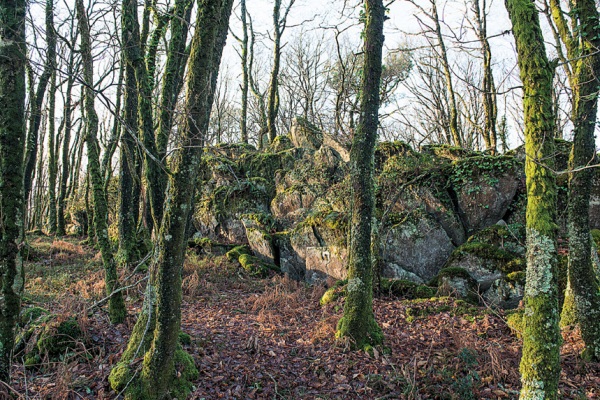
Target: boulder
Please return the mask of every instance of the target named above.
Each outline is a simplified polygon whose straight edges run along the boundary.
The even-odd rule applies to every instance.
[[[479,156],[453,162],[453,172],[451,178],[456,197],[459,214],[467,232],[470,235],[484,228],[494,224],[504,217],[516,194],[520,181],[517,169],[517,162],[513,157],[503,156]]]
[[[306,273],[305,278],[308,283],[314,284],[324,281],[328,278],[333,278],[339,280],[347,279],[347,253],[346,248],[334,246],[326,246],[324,247],[310,247],[306,248]]]
[[[323,143],[323,134],[321,130],[302,117],[298,117],[293,120],[290,132],[290,137],[291,141],[295,147],[310,149],[315,151],[319,149]]]
[[[406,272],[416,275],[420,280],[413,279],[417,282],[427,281],[436,276],[454,249],[451,239],[439,223],[425,213],[413,210],[392,223],[395,223],[381,231],[381,259],[383,264],[382,273],[383,277],[398,279],[410,279],[411,275],[407,275]]]
[[[276,259],[271,235],[267,231],[264,225],[257,220],[256,214],[250,214],[242,217],[241,221],[245,229],[248,244],[250,247],[254,255],[263,261],[274,264],[276,263]]]

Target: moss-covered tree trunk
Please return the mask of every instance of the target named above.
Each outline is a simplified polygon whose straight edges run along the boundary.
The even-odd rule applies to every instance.
[[[249,75],[248,71],[249,67],[248,52],[248,44],[249,44],[247,19],[246,0],[240,0],[240,19],[242,23],[242,37],[240,40],[240,53],[242,68],[241,102],[240,131],[240,138],[242,143],[248,143],[247,121],[248,107]]]
[[[17,274],[17,260],[19,253],[19,237],[23,220],[23,162],[25,135],[25,67],[26,61],[25,28],[26,0],[0,0],[0,105],[0,178],[0,262],[0,381],[9,382],[14,338],[14,327],[19,315],[20,299],[12,288]]]
[[[280,19],[281,9],[281,4],[282,0],[274,0],[273,17],[274,28],[273,33],[273,62],[270,77],[267,106],[267,126],[270,144],[274,141],[277,134],[276,129],[276,120],[278,112],[279,104],[278,86],[279,82],[279,74],[281,54],[281,40],[282,28]]]
[[[53,27],[46,25],[46,61],[35,92],[35,98],[32,99],[30,120],[25,153],[24,190],[25,197],[26,199],[31,191],[38,150],[38,135],[42,117],[41,111],[44,97],[51,76],[55,69],[56,49],[56,36]],[[54,0],[46,0],[46,15],[48,16],[48,9],[53,9],[53,4]],[[49,22],[48,17],[46,22]],[[53,17],[50,21],[52,23]]]
[[[135,136],[138,131],[137,107],[138,101],[137,83],[135,77],[135,72],[131,65],[125,64],[125,87],[123,125],[123,132],[120,139],[119,170],[119,192],[118,230],[119,243],[118,256],[119,266],[125,267],[138,258],[133,254],[136,245],[137,217],[139,209],[139,197],[135,198],[134,187],[134,181],[137,177],[137,159]]]
[[[191,389],[191,381],[197,373],[190,356],[177,346],[181,319],[181,273],[186,245],[185,230],[195,188],[190,182],[195,182],[200,168],[200,161],[214,94],[215,79],[219,66],[233,0],[200,0],[195,33],[192,41],[187,86],[186,106],[187,114],[181,147],[174,159],[162,224],[158,235],[145,306],[135,326],[127,348],[120,362],[112,371],[109,379],[115,391],[125,389],[128,398],[151,399],[162,399],[171,397],[184,398]],[[136,371],[132,362],[142,351],[145,355],[141,370]]]
[[[66,223],[65,216],[66,200],[68,189],[68,181],[70,169],[69,167],[75,163],[69,163],[69,148],[71,139],[72,123],[72,90],[75,78],[74,67],[74,52],[70,53],[67,71],[67,84],[64,101],[64,130],[63,132],[61,173],[59,185],[59,192],[57,202],[57,229],[56,234],[62,236],[66,234]],[[77,152],[76,147],[73,150],[73,158]],[[74,186],[73,181],[71,184]]]
[[[570,42],[578,45],[577,50],[571,50],[578,56],[574,63],[572,76],[574,140],[569,164],[572,171],[569,178],[568,228],[569,246],[569,257],[568,276],[576,318],[581,328],[582,337],[586,346],[584,357],[600,362],[600,287],[593,270],[589,215],[590,192],[595,169],[585,168],[596,161],[596,151],[594,135],[597,111],[597,98],[600,85],[600,55],[598,51],[600,47],[600,19],[594,0],[575,0],[574,9],[579,21],[577,32],[578,40]]]
[[[147,190],[153,222],[153,227],[156,231],[160,225],[162,217],[165,192],[161,180],[163,164],[159,159],[156,144],[152,106],[152,92],[154,76],[150,76],[144,56],[139,27],[137,2],[133,0],[123,0],[122,7],[122,22],[123,52],[125,61],[134,69],[137,85],[138,101],[139,134],[143,147],[144,166],[143,173],[147,183]]]
[[[517,49],[518,61],[524,94],[523,100],[525,131],[527,201],[526,221],[527,237],[527,263],[524,307],[523,353],[520,365],[522,386],[520,399],[556,399],[558,394],[558,383],[560,372],[560,343],[557,273],[556,224],[556,178],[552,170],[554,166],[554,125],[552,99],[553,68],[547,58],[537,11],[533,2],[529,0],[505,0],[512,24]]]
[[[56,184],[58,167],[57,160],[55,140],[56,139],[55,118],[55,93],[57,89],[56,80],[56,73],[54,72],[51,78],[48,103],[48,188],[48,232],[51,234],[55,234],[57,229],[56,198]]]
[[[361,91],[360,118],[354,137],[350,157],[350,177],[352,189],[352,213],[350,231],[348,277],[347,296],[342,319],[338,322],[336,337],[349,337],[357,349],[381,343],[383,339],[381,330],[374,318],[372,303],[373,290],[372,239],[372,220],[374,216],[374,151],[377,138],[380,82],[382,70],[382,50],[384,41],[383,28],[385,17],[385,9],[382,0],[365,0],[364,55]]]
[[[106,193],[104,189],[104,182],[100,167],[99,146],[96,135],[98,130],[98,117],[94,107],[95,97],[93,79],[93,61],[91,49],[91,40],[87,14],[82,0],[76,0],[76,7],[80,36],[80,49],[82,58],[83,76],[85,87],[83,99],[86,117],[86,142],[89,179],[92,192],[94,215],[93,221],[97,242],[100,248],[102,258],[105,271],[105,283],[107,295],[111,295],[109,302],[109,316],[112,323],[119,323],[125,320],[126,312],[122,292],[113,293],[118,287],[118,278],[116,266],[108,234],[108,207]]]

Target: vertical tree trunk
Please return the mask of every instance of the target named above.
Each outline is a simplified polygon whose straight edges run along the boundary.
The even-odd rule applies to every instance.
[[[554,125],[552,101],[553,68],[547,59],[537,11],[533,2],[526,0],[505,0],[513,28],[524,95],[523,99],[525,130],[527,200],[527,267],[524,300],[525,306],[523,340],[523,353],[520,366],[522,385],[520,399],[556,399],[558,395],[558,383],[560,372],[560,359],[559,355],[561,339],[558,322],[559,318],[557,276],[556,222],[556,177],[551,170],[554,166]]]
[[[0,262],[0,334],[0,381],[9,382],[10,378],[11,361],[14,342],[14,328],[19,315],[20,303],[19,295],[12,289],[18,272],[19,238],[23,221],[23,150],[25,142],[25,73],[26,55],[25,30],[26,0],[0,0],[0,105],[0,178]]]
[[[241,0],[240,3],[241,13],[240,17],[242,25],[241,51],[242,76],[241,99],[241,110],[240,129],[241,141],[244,143],[248,143],[247,121],[248,101],[249,82],[248,69],[249,68],[248,61],[248,28],[247,21],[246,0]]]
[[[583,169],[570,174],[569,185],[568,223],[569,253],[568,277],[577,319],[585,345],[584,357],[591,360],[600,361],[600,287],[593,270],[589,218],[590,191],[596,169]],[[600,85],[600,56],[598,52],[600,44],[600,18],[594,0],[575,0],[574,7],[579,23],[578,57],[573,68],[573,108],[574,140],[569,164],[571,169],[585,168],[596,161],[596,151],[594,134],[597,114],[598,92]]]
[[[112,295],[109,300],[109,316],[112,323],[121,323],[125,318],[127,313],[121,291],[113,294],[114,290],[118,288],[118,277],[115,263],[108,234],[108,209],[103,177],[100,169],[99,154],[99,146],[96,136],[98,128],[98,119],[94,105],[95,97],[93,81],[93,60],[91,50],[91,41],[87,14],[82,0],[76,0],[77,15],[81,40],[81,50],[83,70],[83,79],[85,83],[84,98],[84,104],[86,116],[86,139],[89,177],[93,194],[94,215],[93,219],[97,241],[100,248],[105,271],[105,283],[107,295]]]
[[[46,45],[47,43],[46,55],[47,59],[35,93],[35,98],[31,99],[31,112],[27,139],[25,156],[24,187],[25,198],[28,198],[32,186],[34,169],[36,164],[38,145],[38,134],[41,121],[41,111],[45,92],[51,76],[55,69],[56,51],[56,37],[53,24],[53,4],[54,0],[46,0]]]
[[[156,254],[153,263],[146,304],[134,328],[130,341],[121,361],[111,373],[109,379],[114,390],[126,389],[130,398],[161,399],[171,396],[183,399],[191,388],[190,380],[197,374],[190,356],[177,347],[181,316],[181,271],[185,250],[185,229],[195,187],[189,182],[196,182],[204,140],[208,126],[211,106],[214,95],[214,75],[218,73],[222,50],[220,38],[226,36],[233,0],[200,0],[195,34],[193,39],[189,70],[187,78],[188,86],[186,101],[187,118],[182,139],[184,144],[173,162],[173,174],[170,178],[169,189],[162,225],[157,239]],[[130,364],[140,351],[145,352],[142,370],[139,376],[134,376]],[[175,371],[175,363],[186,368],[182,371]]]
[[[372,244],[372,220],[374,216],[374,191],[373,176],[374,170],[373,159],[377,136],[379,103],[380,99],[379,92],[382,69],[383,27],[385,16],[385,9],[382,0],[365,0],[364,59],[359,122],[354,137],[350,157],[350,180],[352,188],[352,213],[350,231],[348,276],[347,295],[343,316],[338,325],[336,337],[348,337],[354,341],[354,347],[359,348],[380,344],[383,339],[383,334],[374,317],[372,305],[373,289]]]
[[[55,93],[57,89],[56,82],[56,74],[54,71],[51,78],[48,105],[48,160],[48,196],[49,200],[48,211],[48,230],[50,234],[55,234],[57,229],[56,196],[56,187],[58,164],[55,143],[56,132],[55,125]]]

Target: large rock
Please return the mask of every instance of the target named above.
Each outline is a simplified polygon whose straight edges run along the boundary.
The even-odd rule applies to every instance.
[[[290,132],[291,141],[295,147],[308,148],[306,149],[318,150],[323,143],[323,134],[321,130],[303,118],[298,117],[293,120]]]
[[[346,248],[334,246],[327,246],[325,247],[310,247],[306,248],[306,273],[305,278],[307,282],[313,284],[321,282],[328,278],[332,278],[339,280],[347,278],[347,253]]]
[[[265,224],[260,222],[261,214],[252,214],[250,215],[245,215],[241,220],[245,229],[245,231],[248,243],[255,256],[256,256],[263,261],[273,264],[277,263],[272,241],[272,237],[265,226]]]
[[[381,246],[383,269],[382,273],[384,277],[404,279],[411,279],[407,272],[416,275],[420,280],[412,279],[418,282],[427,281],[436,276],[452,252],[455,247],[446,232],[439,223],[425,213],[414,211],[409,213],[401,220],[381,232]]]
[[[490,156],[477,156],[455,162],[452,177],[459,212],[466,230],[469,235],[496,223],[504,217],[516,194],[520,181],[517,170],[517,162],[513,157],[501,156],[494,157]]]

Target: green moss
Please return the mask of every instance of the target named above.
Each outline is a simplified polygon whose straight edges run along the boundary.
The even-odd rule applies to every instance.
[[[270,145],[270,150],[276,153],[283,151],[288,150],[294,147],[290,137],[289,135],[278,135],[273,141]]]
[[[42,316],[47,316],[50,314],[49,311],[40,307],[35,306],[22,309],[20,318],[20,322],[22,326],[38,322]]]
[[[174,382],[171,386],[171,394],[172,398],[183,399],[187,398],[193,390],[193,382],[197,380],[199,376],[199,373],[196,367],[192,356],[179,347],[175,352],[174,356],[175,372]]]
[[[188,334],[183,332],[180,332],[179,335],[179,343],[183,345],[191,345],[192,341],[192,337]]]
[[[599,247],[600,249],[600,230],[598,229],[592,229],[591,232],[592,237],[596,245],[596,247]]]
[[[498,177],[510,173],[514,173],[519,169],[520,163],[515,157],[504,155],[495,156],[485,155],[480,155],[457,160],[452,163],[452,172],[450,179],[454,188],[459,189],[464,185],[476,181],[485,183],[491,185],[498,183]]]
[[[521,338],[523,333],[524,323],[523,319],[524,317],[522,308],[506,314],[506,323],[511,330],[517,337]]]
[[[75,348],[75,343],[83,334],[75,318],[71,317],[61,322],[55,321],[46,325],[42,331],[37,342],[37,347],[40,353],[44,354],[48,354],[52,356],[57,356],[65,352],[65,350]]]
[[[456,249],[453,253],[452,257],[464,254],[472,254],[476,256],[484,259],[500,261],[500,262],[507,263],[515,259],[516,255],[515,254],[486,243],[480,243],[468,242]]]
[[[251,275],[264,278],[268,276],[270,271],[280,272],[280,268],[273,264],[265,262],[260,259],[259,258],[249,254],[243,254],[239,256],[238,260],[243,269],[250,273]]]
[[[430,298],[435,296],[437,289],[426,285],[421,285],[405,280],[392,280],[383,278],[381,281],[381,293],[409,299],[424,298]]]
[[[334,302],[340,298],[346,296],[346,287],[347,281],[346,280],[342,281],[339,281],[334,286],[330,288],[324,293],[319,302],[320,306],[324,306],[333,302]],[[341,285],[340,282],[344,282]]]
[[[524,271],[514,271],[516,272],[511,272],[506,275],[505,279],[509,282],[518,283],[524,286],[526,277],[526,272]]]
[[[229,261],[238,261],[240,257],[241,256],[245,254],[247,255],[251,254],[251,249],[247,246],[243,245],[241,246],[237,246],[232,249],[226,253],[226,256]]]
[[[441,278],[445,277],[452,278],[460,278],[468,280],[473,280],[470,274],[464,268],[456,267],[447,267],[449,268],[444,268],[440,271],[436,277],[434,277],[430,283],[431,286],[438,286]]]
[[[118,362],[112,369],[108,377],[108,380],[113,390],[118,393],[122,391],[131,380],[133,372],[130,367],[128,362]]]

